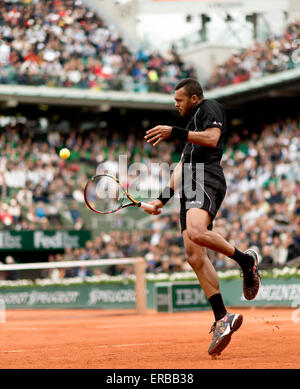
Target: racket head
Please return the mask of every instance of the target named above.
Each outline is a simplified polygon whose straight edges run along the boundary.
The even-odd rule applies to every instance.
[[[110,214],[116,212],[122,208],[124,200],[127,196],[126,192],[120,184],[118,179],[108,174],[98,174],[89,179],[85,187],[84,194],[84,198],[87,206],[93,211],[100,214]]]

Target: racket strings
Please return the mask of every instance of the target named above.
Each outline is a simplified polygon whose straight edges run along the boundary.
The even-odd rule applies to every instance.
[[[118,182],[112,177],[105,175],[99,175],[94,178],[89,184],[86,191],[86,199],[91,207],[99,212],[108,213],[113,212],[117,210],[121,207],[126,196],[122,188]]]

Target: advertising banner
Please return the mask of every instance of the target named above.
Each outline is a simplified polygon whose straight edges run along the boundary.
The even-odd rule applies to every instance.
[[[65,308],[120,309],[135,309],[135,283],[123,283],[99,283],[68,285],[36,286],[0,287],[0,300],[5,304],[6,308]],[[255,306],[282,306],[291,307],[300,305],[300,278],[272,279],[263,280],[259,293],[254,300],[248,301],[243,297],[242,280],[224,280],[219,283],[225,306],[231,307],[238,306],[250,307]],[[163,312],[200,311],[206,309],[210,309],[210,305],[202,289],[196,281],[189,282],[147,282],[147,308]]]
[[[66,247],[75,248],[85,247],[85,242],[92,238],[90,231],[85,231],[81,230],[79,231],[0,231],[0,250],[5,251],[14,250],[12,251],[33,250],[46,250],[65,249]]]

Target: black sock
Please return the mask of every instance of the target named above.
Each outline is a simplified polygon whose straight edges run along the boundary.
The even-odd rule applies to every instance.
[[[225,307],[223,301],[222,297],[220,293],[219,293],[210,297],[208,300],[212,307],[214,313],[215,319],[215,321],[217,321],[221,319],[225,316],[227,312]]]
[[[237,262],[243,270],[247,270],[252,266],[254,265],[254,260],[252,256],[244,253],[236,248],[235,247],[235,251],[232,257],[231,258]]]

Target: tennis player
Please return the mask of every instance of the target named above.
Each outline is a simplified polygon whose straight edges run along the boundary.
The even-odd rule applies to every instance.
[[[255,298],[260,286],[260,278],[258,270],[258,253],[250,247],[245,253],[233,246],[220,235],[212,230],[214,220],[226,193],[226,182],[220,162],[222,157],[226,130],[226,114],[222,105],[215,100],[205,99],[202,88],[198,81],[188,78],[179,82],[175,89],[175,105],[181,116],[188,117],[189,121],[185,129],[175,126],[159,125],[146,132],[145,139],[154,146],[167,139],[179,139],[185,143],[181,159],[171,175],[169,184],[164,189],[158,199],[150,202],[155,208],[150,214],[158,214],[159,209],[163,207],[179,187],[180,193],[180,220],[187,260],[195,272],[202,288],[212,308],[215,317],[215,321],[211,329],[213,336],[208,352],[212,356],[219,355],[228,344],[233,333],[241,326],[243,319],[242,315],[227,312],[219,288],[219,282],[216,271],[207,255],[207,248],[220,253],[236,261],[241,268],[243,277],[243,292],[246,299],[251,300]],[[198,169],[202,169],[202,180],[197,178]],[[187,188],[192,189],[187,197]]]

